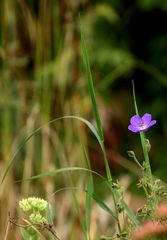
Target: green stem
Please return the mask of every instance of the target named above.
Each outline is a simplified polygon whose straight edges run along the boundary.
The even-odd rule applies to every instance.
[[[102,150],[104,158],[105,165],[107,177],[107,180],[109,184],[112,184],[112,180],[113,182],[110,169],[108,161],[106,152],[104,144],[104,140],[101,145],[102,146]],[[116,213],[117,217],[117,224],[119,233],[121,236],[121,228],[119,220],[119,213],[117,208],[116,199],[116,194],[114,190],[112,188],[111,191],[113,200]]]
[[[153,182],[152,172],[151,169],[149,157],[146,144],[145,141],[145,134],[142,132],[140,132],[141,146],[142,144],[143,153],[145,161],[146,172],[146,176],[149,183],[152,184]]]
[[[115,195],[114,190],[110,191],[112,192],[112,195],[115,208],[117,217],[117,224],[119,233],[121,236],[122,229],[121,231],[121,226],[119,220],[119,213],[117,207]]]
[[[104,159],[105,166],[107,177],[107,179],[108,183],[112,183],[113,180],[112,179],[111,173],[108,161],[105,148],[104,143],[102,143],[102,146],[101,144]]]
[[[140,136],[142,148],[145,161],[146,172],[146,176],[148,180],[149,181],[147,182],[152,184],[153,183],[153,179],[151,169],[149,158],[149,157],[146,144],[145,141],[145,136],[143,132],[140,132]],[[138,116],[139,116],[139,114],[136,101],[136,97],[135,92],[134,83],[132,80],[133,94],[134,101],[135,111]]]

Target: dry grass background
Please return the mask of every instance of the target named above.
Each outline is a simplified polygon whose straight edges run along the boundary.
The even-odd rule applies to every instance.
[[[71,14],[74,12],[69,10],[70,3],[63,1],[59,2],[55,1],[38,1],[37,12],[33,11],[31,3],[26,1],[5,1],[0,2],[1,40],[1,46],[0,50],[1,60],[1,74],[0,78],[1,86],[1,157],[0,168],[2,174],[9,161],[10,157],[14,154],[21,140],[37,128],[55,117],[72,114],[80,114],[81,109],[86,109],[81,113],[87,115],[89,110],[87,104],[86,95],[82,100],[76,90],[78,78],[76,75],[78,70],[76,65],[77,51],[76,46],[74,52],[75,31]],[[26,181],[22,183],[16,184],[14,180],[25,178],[40,172],[47,171],[58,167],[82,163],[84,166],[83,155],[79,146],[78,139],[79,135],[85,135],[83,126],[77,124],[70,121],[61,121],[56,124],[46,126],[37,134],[28,141],[22,152],[18,154],[13,165],[0,189],[0,234],[2,239],[7,225],[9,210],[11,216],[18,217],[18,201],[23,197],[27,197],[31,195],[39,196],[49,199],[51,194],[58,189],[67,185],[66,179],[61,176],[54,178],[48,178],[42,179],[36,182]],[[68,191],[63,194],[51,198],[56,215],[57,223],[60,232],[63,231],[62,236],[68,235],[68,224],[65,216],[70,213],[71,203],[70,205],[71,193]],[[8,239],[20,239],[18,229],[14,227]],[[78,185],[83,180],[76,176],[76,181]],[[70,87],[72,80],[74,88]]]

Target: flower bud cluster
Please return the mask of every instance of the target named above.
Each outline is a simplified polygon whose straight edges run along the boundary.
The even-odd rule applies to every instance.
[[[29,220],[34,224],[41,224],[46,222],[46,218],[42,216],[38,211],[37,213],[33,213],[29,216]]]
[[[28,203],[28,199],[22,199],[19,203],[20,208],[25,212],[27,212],[31,210],[31,206],[29,202]]]
[[[23,212],[26,213],[29,218],[30,221],[34,224],[42,224],[42,223],[46,222],[46,218],[43,216],[42,212],[46,210],[48,202],[43,199],[35,197],[28,197],[30,198],[22,199],[19,203],[19,205]]]
[[[27,212],[33,209],[37,211],[41,211],[46,210],[47,206],[47,201],[46,201],[43,199],[34,197],[30,197],[26,199],[22,199],[19,203],[20,208],[25,212]]]

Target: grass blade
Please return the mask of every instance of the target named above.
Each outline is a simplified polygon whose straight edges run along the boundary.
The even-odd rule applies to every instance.
[[[126,203],[122,197],[123,196],[119,193],[121,192],[119,192],[114,189],[113,190],[110,184],[108,184],[108,186],[111,190],[116,198],[116,199],[120,199],[121,200],[121,204],[122,204],[125,210],[127,215],[131,220],[134,224],[135,226],[139,226],[140,224],[136,216]]]
[[[91,72],[89,60],[88,54],[87,47],[83,32],[81,24],[80,23],[81,39],[81,45],[83,60],[84,63],[87,76],[88,82],[89,91],[91,99],[93,109],[96,121],[98,131],[101,141],[104,141],[103,131],[102,129],[102,125],[100,117],[97,106],[95,96],[94,86]]]
[[[139,115],[139,113],[136,100],[136,96],[135,92],[134,81],[132,81],[133,95],[134,103],[136,115],[140,116]]]
[[[88,177],[87,187],[86,194],[86,227],[88,234],[89,236],[90,234],[88,233],[90,233],[91,217],[91,206],[92,196],[94,191],[93,178],[91,172]],[[89,238],[90,240],[90,235]]]
[[[53,223],[52,210],[50,205],[48,202],[46,210],[46,218],[48,223],[52,225]]]
[[[81,47],[83,59],[87,76],[88,82],[89,91],[91,100],[94,113],[97,127],[100,138],[101,143],[100,143],[102,150],[104,158],[105,165],[107,177],[109,182],[112,182],[112,178],[109,165],[106,154],[104,143],[104,137],[101,120],[100,117],[97,106],[96,102],[94,86],[91,72],[89,60],[87,46],[82,28],[81,23],[80,23],[81,41]]]
[[[95,174],[101,178],[102,178],[103,181],[107,183],[107,186],[109,186],[105,178],[96,172],[87,168],[77,167],[63,167],[65,168],[57,169],[50,171],[44,172],[37,175],[31,177],[27,179],[19,180],[16,182],[20,182],[30,180],[40,179],[40,178],[54,175],[68,171],[85,171],[89,172],[93,174]],[[114,212],[93,192],[93,185],[91,181],[92,181],[91,179],[89,185],[89,189],[88,191],[88,187],[86,191],[89,196],[89,198],[93,198],[97,203],[100,207],[110,214],[113,218],[113,219],[117,221],[117,218]],[[76,190],[76,188],[68,188],[68,189],[72,190],[70,189]],[[88,218],[87,221],[89,222]],[[89,207],[88,205],[87,208]],[[64,191],[64,188],[63,189]]]
[[[88,238],[88,239],[92,239],[90,237],[90,233],[91,217],[91,208],[92,196],[94,191],[94,187],[93,178],[92,172],[90,172],[88,177],[86,193],[86,227]],[[82,145],[82,149],[86,162],[88,168],[91,169],[91,167],[88,155],[85,148],[83,144]]]
[[[124,200],[122,198],[122,204],[124,207],[125,211],[129,218],[129,220],[130,218],[132,222],[137,226],[138,226],[140,225],[139,221],[138,221],[136,216],[133,212],[128,206]]]
[[[104,210],[110,214],[115,221],[118,221],[116,214],[104,203],[105,202],[101,200],[100,197],[99,197],[94,193],[92,196],[93,198],[100,207]]]
[[[102,178],[102,180],[106,182],[106,180],[103,176],[96,172],[87,168],[79,167],[65,167],[63,168],[57,169],[49,171],[44,172],[37,175],[32,176],[26,179],[18,180],[15,182],[20,182],[29,180],[33,180],[38,179],[44,177],[51,176],[56,174],[61,173],[68,171],[83,171],[90,172],[94,174],[95,174],[101,178]]]
[[[103,148],[100,137],[96,129],[90,122],[85,119],[81,117],[75,116],[64,116],[52,120],[41,126],[34,131],[22,141],[13,155],[6,167],[3,174],[2,175],[1,179],[0,184],[2,184],[7,174],[14,163],[16,157],[22,148],[24,147],[28,140],[41,130],[42,128],[50,124],[52,124],[56,122],[57,121],[64,119],[74,119],[78,120],[87,125],[87,126],[91,131],[94,135],[98,141],[101,147],[102,148]]]

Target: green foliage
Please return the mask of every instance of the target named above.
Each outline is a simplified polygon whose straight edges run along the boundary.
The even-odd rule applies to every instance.
[[[159,8],[163,10],[167,10],[167,3],[165,1],[151,0],[138,0],[137,2],[139,6],[145,10],[150,10],[155,8]]]

